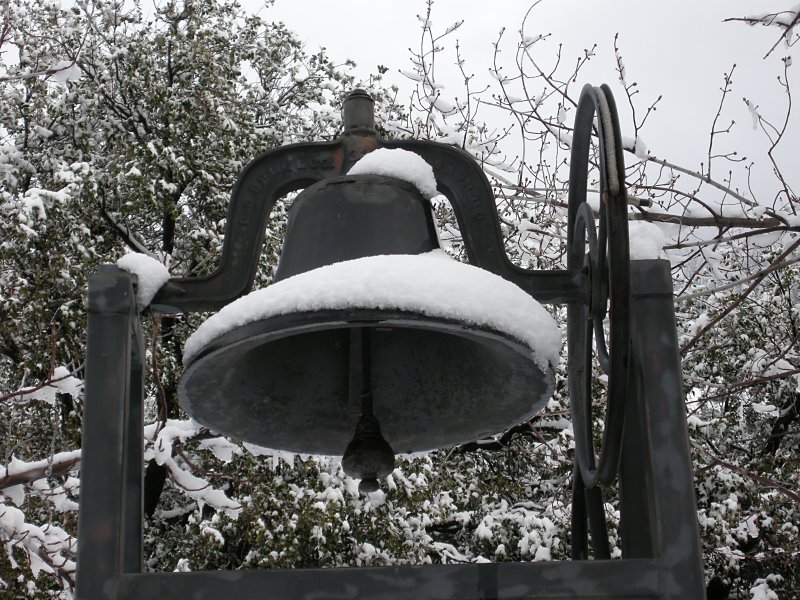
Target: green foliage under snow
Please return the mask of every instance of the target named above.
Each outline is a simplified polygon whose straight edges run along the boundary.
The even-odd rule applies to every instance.
[[[0,598],[70,598],[73,590],[85,333],[87,277],[102,263],[113,262],[126,250],[147,251],[181,276],[209,273],[217,266],[231,185],[242,167],[261,152],[288,142],[333,139],[340,128],[339,106],[346,91],[363,84],[377,99],[379,125],[386,136],[412,135],[461,145],[478,159],[492,178],[508,253],[521,267],[552,268],[563,265],[564,191],[569,126],[580,68],[595,55],[588,50],[572,70],[553,64],[560,77],[547,77],[556,42],[523,24],[519,41],[499,39],[517,54],[518,73],[500,75],[488,91],[466,82],[460,97],[445,97],[436,82],[442,49],[458,26],[440,38],[423,19],[422,49],[405,74],[417,84],[405,110],[377,76],[364,83],[320,53],[310,54],[286,28],[245,14],[236,4],[221,0],[163,3],[153,12],[111,0],[84,0],[68,5],[16,0],[4,4],[0,43],[6,61],[0,79],[0,449]],[[146,566],[155,571],[567,559],[573,446],[563,360],[554,399],[525,427],[483,446],[467,445],[401,461],[380,492],[361,497],[336,461],[269,452],[218,437],[184,418],[175,400],[183,341],[201,318],[144,316],[148,343],[146,493],[160,501],[145,523]],[[797,199],[790,176],[775,166],[777,191],[768,201],[747,192],[744,168],[714,187],[710,174],[656,161],[638,144],[632,145],[628,181],[632,194],[651,199],[660,210],[634,209],[631,216],[661,223],[672,261],[705,567],[735,598],[800,589],[800,533],[798,529],[798,338]],[[284,203],[270,221],[257,286],[268,284],[276,263],[285,215]],[[439,198],[433,205],[445,248],[458,258],[464,253],[451,207]],[[714,214],[722,191],[738,199],[743,220],[732,222],[720,207],[711,228],[691,210],[700,201]],[[495,131],[477,118],[479,110],[491,110],[521,127]],[[614,556],[619,556],[615,491],[611,489],[606,504]],[[515,135],[527,154],[511,160],[501,150]],[[642,103],[620,69],[621,96]],[[647,106],[623,126],[640,133]],[[596,432],[602,428],[602,402],[596,403]],[[600,399],[605,386],[599,377],[593,385]],[[755,114],[769,135],[768,116]]]

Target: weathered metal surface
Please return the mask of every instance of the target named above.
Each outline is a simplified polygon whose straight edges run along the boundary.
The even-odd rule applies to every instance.
[[[630,362],[630,261],[628,241],[627,206],[624,184],[625,170],[616,108],[610,90],[605,86],[598,89],[586,84],[582,91],[576,113],[571,159],[568,216],[568,270],[587,271],[591,292],[589,302],[584,304],[573,303],[568,308],[568,370],[577,464],[586,488],[610,485],[616,477],[620,457]],[[597,457],[592,439],[592,365],[595,355],[608,378],[607,407],[600,451]],[[597,128],[599,141],[601,201],[597,231],[594,235],[594,217],[586,201],[586,191],[590,149],[595,114],[600,124]],[[609,344],[605,340],[605,319],[608,323]],[[588,233],[588,251],[583,237]]]
[[[213,340],[187,367],[177,390],[182,406],[194,418],[218,432],[265,446],[298,452],[341,455],[353,435],[362,406],[348,403],[350,331],[356,326],[370,329],[371,375],[374,410],[384,436],[395,452],[412,452],[448,446],[484,438],[529,418],[543,407],[554,390],[554,375],[539,368],[527,346],[489,329],[405,311],[348,309],[285,314],[242,326]]]
[[[669,262],[665,260],[641,260],[631,262],[633,335],[632,342],[635,376],[638,383],[636,398],[642,412],[633,426],[641,429],[644,442],[640,449],[634,446],[629,450],[634,453],[640,450],[645,462],[637,477],[634,469],[627,486],[639,484],[648,490],[647,506],[637,509],[643,512],[629,521],[628,529],[649,526],[653,542],[653,556],[661,561],[665,569],[662,585],[664,598],[705,598],[703,572],[686,414]],[[630,508],[630,501],[622,506]]]
[[[405,567],[141,574],[142,483],[142,379],[144,350],[132,276],[114,267],[104,267],[90,280],[77,595],[80,600],[124,600],[162,598],[194,600],[232,594],[241,599],[365,598],[498,599],[636,598],[658,600],[699,600],[704,597],[700,549],[668,261],[634,261],[631,266],[631,375],[624,404],[625,421],[619,462],[622,559],[529,563],[470,564]],[[276,199],[286,192],[344,172],[364,153],[377,147],[400,147],[420,153],[436,169],[437,183],[456,209],[470,262],[515,282],[538,300],[583,306],[577,314],[587,318],[590,301],[596,308],[605,291],[592,290],[582,262],[565,271],[531,272],[513,267],[505,256],[490,187],[479,166],[460,150],[429,142],[386,142],[375,137],[370,99],[357,92],[345,106],[345,135],[337,143],[292,145],[263,155],[246,168],[234,189],[221,268],[207,278],[173,279],[156,299],[155,311],[197,311],[217,308],[247,291],[252,283],[267,217]],[[572,538],[581,559],[587,555],[587,522],[592,533],[594,558],[605,555],[602,497],[598,486],[584,492],[581,477],[576,475],[577,518]],[[591,328],[582,323],[569,348],[583,350],[591,343]],[[579,382],[588,382],[590,366],[584,363],[573,366]],[[237,335],[249,338],[254,332],[241,329]],[[585,195],[585,187],[578,182],[576,193]],[[610,357],[618,351],[611,342]]]
[[[628,600],[661,600],[659,579],[665,575],[656,560],[634,561],[576,561],[541,563],[503,563],[436,565],[409,567],[376,567],[296,570],[207,572],[131,575],[121,577],[118,583],[118,600],[165,598],[172,600],[199,600],[234,595],[237,600],[329,600],[545,600],[603,599]]]
[[[91,278],[89,285],[89,312],[83,425],[77,573],[77,598],[110,598],[108,585],[123,571],[139,571],[142,567],[142,480],[143,408],[142,385],[144,348],[131,274],[107,265]]]
[[[420,254],[440,248],[430,204],[413,185],[394,178],[375,175],[355,175],[338,177],[317,183],[301,192],[292,202],[280,257],[274,280],[278,281],[322,266],[363,257],[391,254]]]

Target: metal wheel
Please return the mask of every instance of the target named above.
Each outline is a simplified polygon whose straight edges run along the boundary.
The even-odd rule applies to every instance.
[[[571,304],[568,309],[568,369],[577,466],[585,489],[610,485],[617,475],[621,449],[627,384],[630,368],[630,266],[626,195],[624,185],[625,173],[618,119],[614,101],[608,86],[597,88],[588,85],[583,88],[577,110],[572,147],[569,195],[568,241],[568,269],[586,271],[588,283],[585,304]],[[592,369],[594,352],[607,379],[607,404],[602,442],[599,452],[595,449],[592,428]],[[599,141],[600,201],[597,231],[593,212],[586,199],[590,143],[595,114]]]

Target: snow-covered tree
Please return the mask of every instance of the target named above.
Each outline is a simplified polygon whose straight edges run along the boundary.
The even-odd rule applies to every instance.
[[[798,499],[797,422],[800,417],[800,354],[798,350],[798,255],[800,223],[797,174],[789,141],[796,118],[791,105],[798,86],[792,79],[792,61],[800,6],[785,11],[730,20],[780,28],[779,42],[766,53],[763,67],[775,72],[775,87],[767,91],[735,88],[732,70],[720,75],[720,97],[706,100],[714,110],[705,159],[696,166],[650,152],[645,143],[649,118],[659,107],[661,90],[643,90],[626,68],[620,39],[605,40],[613,50],[609,72],[615,71],[627,162],[632,237],[658,239],[672,262],[689,417],[696,471],[700,519],[707,573],[713,588],[745,598],[750,589],[797,590],[800,551],[795,508]],[[435,31],[429,14],[422,16],[423,42],[401,74],[414,83],[409,119],[396,125],[399,131],[459,145],[479,159],[493,182],[509,254],[523,266],[543,268],[563,265],[566,195],[572,120],[587,63],[599,60],[596,45],[576,57],[565,56],[557,34],[537,29],[535,2],[520,28],[499,33],[489,86],[480,81],[463,59],[456,38],[461,22]],[[764,154],[744,153],[729,145],[728,136],[733,129],[752,124],[766,140]],[[439,213],[455,254],[461,251],[459,234],[446,204]],[[783,96],[784,110],[769,115],[759,108],[762,95]],[[752,174],[759,169],[773,174],[770,182],[754,185]],[[457,71],[447,88],[439,82],[447,68]],[[737,107],[733,97],[746,95]]]
[[[322,53],[310,54],[286,28],[248,15],[229,0],[168,1],[155,8],[112,0],[82,0],[70,5],[13,0],[4,4],[0,38],[0,308],[0,541],[0,597],[70,597],[74,575],[87,276],[102,263],[115,261],[126,249],[153,255],[177,275],[203,274],[216,267],[231,186],[239,170],[258,153],[286,142],[335,138],[339,130],[339,101],[357,83],[345,65],[335,65]],[[769,141],[767,155],[749,158],[769,164],[775,177],[768,193],[748,188],[750,166],[724,144],[734,93],[732,73],[723,75],[707,158],[702,165],[684,165],[649,152],[643,141],[659,96],[640,89],[625,68],[622,45],[615,42],[616,95],[623,100],[632,222],[649,221],[673,265],[707,576],[739,596],[800,588],[797,514],[799,405],[797,174],[782,151],[792,114],[791,49],[767,59],[787,100],[785,114],[761,112],[756,90],[742,90],[745,109]],[[145,496],[147,569],[170,570],[565,559],[569,554],[569,484],[572,473],[572,432],[563,371],[554,397],[541,415],[487,443],[469,444],[400,463],[382,491],[363,498],[335,460],[309,459],[226,440],[184,418],[175,402],[182,346],[195,319],[149,317]],[[566,61],[554,36],[536,29],[532,18],[497,39],[497,51],[516,52],[514,73],[496,61],[488,89],[474,83],[455,42],[459,24],[437,33],[428,15],[422,18],[421,44],[402,74],[417,84],[405,110],[397,106],[377,73],[364,85],[378,98],[380,128],[388,135],[434,139],[463,147],[478,159],[493,182],[508,253],[520,265],[535,268],[562,267],[571,124],[584,64],[598,59],[592,50]],[[281,239],[281,210],[269,228],[258,284],[269,282]],[[436,200],[436,213],[448,252],[461,256],[459,232],[446,201]],[[748,22],[782,26],[781,40],[791,44],[798,11],[746,17]],[[465,83],[459,93],[439,86],[440,72],[453,67]],[[618,516],[612,496],[607,504],[613,544]]]
[[[335,65],[322,53],[311,53],[282,25],[245,14],[235,2],[208,0],[160,3],[154,10],[139,3],[94,0],[69,4],[16,1],[4,3],[0,43],[4,61],[0,78],[0,264],[2,435],[1,516],[0,595],[44,594],[46,589],[72,586],[78,463],[74,452],[63,462],[60,452],[80,448],[81,387],[66,383],[82,376],[85,339],[85,300],[87,276],[101,263],[112,262],[127,250],[155,255],[175,273],[189,275],[212,270],[224,227],[229,189],[242,167],[255,156],[272,147],[294,141],[331,138],[338,133],[340,99],[355,83],[347,65]],[[177,416],[176,389],[183,322],[167,318],[149,322],[153,343],[149,400],[152,420]],[[149,492],[157,500],[168,466],[152,463]],[[270,240],[262,277],[269,278],[276,248]]]

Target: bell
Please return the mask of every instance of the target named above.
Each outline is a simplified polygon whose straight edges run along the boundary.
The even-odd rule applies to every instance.
[[[554,367],[561,336],[552,318],[524,291],[496,275],[451,259],[440,249],[429,202],[412,185],[388,176],[358,175],[328,179],[307,188],[293,201],[275,282],[234,302],[206,321],[185,345],[185,371],[179,386],[180,405],[197,421],[222,434],[270,448],[317,455],[342,455],[346,472],[362,479],[362,492],[375,489],[375,481],[393,470],[394,453],[413,453],[485,438],[526,420],[543,407],[554,388]],[[539,338],[546,340],[550,351],[537,349]]]
[[[439,248],[438,238],[433,221],[430,204],[412,184],[395,178],[377,175],[355,175],[327,179],[310,186],[297,196],[291,206],[279,263],[274,282],[326,265],[367,256],[389,254],[421,254]]]

